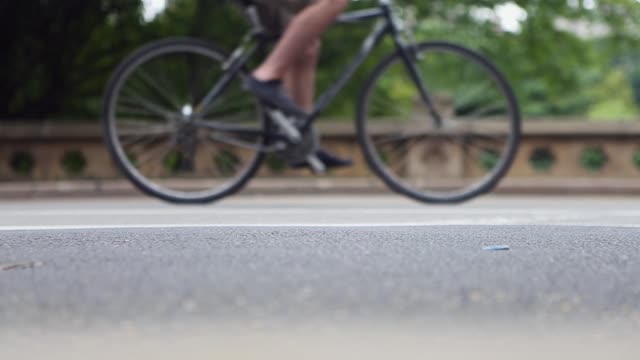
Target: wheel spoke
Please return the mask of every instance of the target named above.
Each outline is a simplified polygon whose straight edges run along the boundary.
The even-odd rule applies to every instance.
[[[398,134],[388,135],[384,137],[381,137],[373,141],[377,145],[383,145],[387,143],[402,141],[409,140],[420,137],[425,137],[426,135],[422,133],[411,134],[405,133],[400,133]]]
[[[140,134],[142,135],[138,135],[130,136],[130,138],[125,140],[120,140],[120,143],[123,148],[132,147],[130,146],[138,145],[142,143],[147,144],[145,143],[150,143],[155,140],[154,138],[150,137],[146,134]]]
[[[500,143],[504,143],[506,142],[503,137],[491,136],[477,133],[457,134],[443,133],[441,134],[437,134],[437,136],[452,142],[457,140],[459,142],[464,142],[466,138],[472,137],[486,141],[489,141],[495,144]]]
[[[167,141],[160,146],[157,146],[148,152],[142,157],[138,160],[137,165],[141,168],[152,160],[160,158],[158,157],[163,158],[169,154],[174,148]]]
[[[157,105],[145,98],[134,90],[130,88],[124,88],[123,91],[124,94],[131,97],[131,98],[136,104],[141,105],[145,109],[149,111],[165,118],[173,112],[161,106]],[[129,101],[129,98],[125,98],[125,101]]]
[[[117,115],[121,117],[132,117],[134,116],[140,118],[158,118],[158,115],[156,113],[149,111],[142,107],[125,105],[121,103],[118,107]]]
[[[387,114],[391,110],[393,110],[392,114],[395,116],[400,116],[403,118],[408,118],[412,112],[409,110],[400,108],[397,104],[388,99],[381,97],[383,96],[378,96],[373,99]]]
[[[245,92],[239,91],[234,89],[234,90],[223,94],[216,99],[213,104],[207,107],[201,114],[203,116],[212,116],[212,115],[230,108],[235,109],[242,109],[244,105],[244,107],[255,107],[255,101]]]
[[[136,74],[138,76],[159,95],[167,101],[169,105],[173,106],[176,109],[180,109],[181,107],[180,103],[175,96],[170,95],[170,91],[161,86],[155,81],[154,81],[152,77],[148,75],[146,71],[141,67]]]

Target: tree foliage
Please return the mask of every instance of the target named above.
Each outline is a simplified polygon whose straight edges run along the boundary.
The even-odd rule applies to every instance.
[[[0,69],[2,73],[0,85],[0,118],[30,118],[70,116],[83,116],[95,113],[99,95],[104,84],[104,80],[115,64],[131,47],[142,40],[144,31],[140,18],[140,2],[127,0],[52,0],[48,1],[5,1],[0,3],[0,37],[5,55],[0,57]]]
[[[479,0],[471,1],[449,0],[397,0],[416,9],[419,20],[416,33],[418,39],[443,39],[465,44],[489,56],[506,74],[515,87],[527,116],[588,116],[594,118],[636,118],[640,97],[640,68],[638,62],[640,51],[640,4],[635,0],[599,0],[595,2],[580,0]],[[0,58],[0,118],[96,118],[99,113],[102,91],[111,71],[126,54],[145,42],[162,37],[183,35],[207,38],[230,50],[239,41],[246,27],[244,19],[227,0],[173,0],[169,8],[152,21],[142,19],[142,2],[138,0],[50,0],[46,1],[0,1],[0,35],[5,53]],[[318,88],[323,88],[335,80],[342,65],[347,63],[365,34],[370,30],[368,26],[334,27],[325,37]],[[333,114],[350,115],[360,83],[374,64],[370,60],[331,110]],[[373,0],[356,2],[353,7],[366,7],[376,4]],[[505,29],[500,21],[508,21],[517,28]],[[505,14],[521,14],[519,19],[505,19]],[[518,11],[504,12],[505,7]]]

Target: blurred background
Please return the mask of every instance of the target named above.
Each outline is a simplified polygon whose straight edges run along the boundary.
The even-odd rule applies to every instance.
[[[541,191],[602,190],[640,192],[633,183],[640,174],[640,125],[638,121],[640,104],[640,3],[636,0],[520,0],[516,1],[494,0],[473,1],[435,0],[431,1],[404,1],[417,11],[416,37],[421,40],[449,40],[466,45],[489,57],[506,75],[516,90],[525,120],[525,134],[518,158],[503,188],[515,191]],[[119,177],[102,143],[99,123],[102,93],[112,71],[127,54],[148,41],[171,36],[190,36],[208,39],[230,50],[239,42],[248,25],[241,13],[230,2],[218,0],[53,0],[49,1],[4,1],[0,3],[0,35],[4,49],[0,61],[0,182],[28,187],[12,187],[10,191],[34,191],[33,182],[72,181],[88,184]],[[362,83],[380,57],[373,57],[364,67],[331,107],[321,125],[327,143],[340,153],[358,159],[354,168],[333,173],[334,178],[359,178],[369,176],[356,146],[353,128],[354,102]],[[324,89],[337,77],[342,65],[348,62],[362,39],[370,30],[370,26],[344,27],[333,28],[324,38],[318,88]],[[306,172],[288,171],[277,160],[269,161],[261,176],[308,176]],[[402,95],[404,83],[389,83],[393,93]],[[375,1],[353,2],[352,9],[371,6]],[[105,186],[87,185],[86,191],[104,190]],[[393,44],[385,44],[380,52],[388,51]]]
[[[354,123],[356,102],[363,82],[395,44],[384,41],[318,122],[323,145],[342,156],[354,158],[354,166],[314,178],[308,170],[290,170],[282,159],[269,155],[246,194],[220,206],[180,208],[145,199],[118,170],[103,138],[102,97],[112,72],[129,54],[150,41],[179,36],[202,38],[231,52],[250,27],[243,14],[229,0],[0,0],[0,359],[138,359],[203,358],[201,354],[222,354],[209,358],[306,359],[315,358],[424,359],[426,354],[443,354],[444,358],[533,359],[639,359],[640,297],[640,233],[638,229],[640,178],[640,0],[396,0],[414,19],[417,40],[446,40],[461,44],[486,56],[505,74],[517,94],[523,115],[523,136],[515,162],[496,192],[510,194],[451,208],[413,204],[390,192],[368,169],[358,144]],[[133,125],[130,133],[122,131],[122,144],[133,139],[120,154],[138,169],[152,156],[157,162],[148,167],[149,179],[170,189],[220,185],[245,164],[252,168],[256,151],[209,144],[190,161],[179,151],[157,152],[158,142],[174,144],[175,124],[188,118],[200,87],[192,86],[224,71],[167,56],[167,63],[148,61],[122,88],[164,103],[160,110],[121,101],[121,111],[148,115],[118,118]],[[461,135],[457,149],[431,133],[380,128],[380,138],[391,134],[395,159],[382,148],[378,154],[384,165],[399,163],[401,175],[446,189],[457,181],[483,177],[496,167],[499,152],[481,142],[491,134],[505,141],[504,131],[494,131],[491,121],[512,119],[495,112],[493,93],[472,72],[444,57],[442,61],[425,61],[427,81],[446,114],[465,115],[489,125],[476,143]],[[369,120],[412,126],[427,115],[402,67],[386,73],[374,91],[391,106],[370,107]],[[335,26],[324,36],[317,89],[328,88],[356,53],[371,24]],[[188,96],[161,100],[152,85],[170,80]],[[351,9],[374,6],[378,0],[353,1]],[[159,119],[161,132],[139,130]],[[187,141],[201,134],[184,128]],[[411,116],[394,113],[394,105],[409,111]],[[246,95],[227,99],[251,101]],[[180,172],[193,169],[194,179]],[[454,122],[465,116],[446,116]]]

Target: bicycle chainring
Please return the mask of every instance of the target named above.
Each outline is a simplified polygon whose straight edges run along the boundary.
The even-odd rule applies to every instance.
[[[292,165],[306,163],[309,156],[316,153],[319,148],[320,139],[319,136],[313,127],[310,127],[306,132],[302,134],[302,140],[298,143],[288,143],[283,150],[276,152],[277,156],[284,160],[287,164]]]

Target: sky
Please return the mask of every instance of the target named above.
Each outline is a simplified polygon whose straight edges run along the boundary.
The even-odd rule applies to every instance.
[[[520,23],[526,19],[527,15],[525,11],[513,2],[508,2],[493,9],[483,9],[487,11],[480,10],[475,15],[482,19],[490,20],[496,18],[495,20],[500,24],[505,31],[518,32],[520,29]],[[166,0],[143,0],[144,4],[144,18],[148,21],[152,20],[155,16],[165,8],[166,4]],[[585,0],[586,3],[593,3],[595,0]]]
[[[143,17],[148,21],[152,20],[155,16],[165,8],[166,4],[166,0],[143,0],[144,6],[144,12]]]

